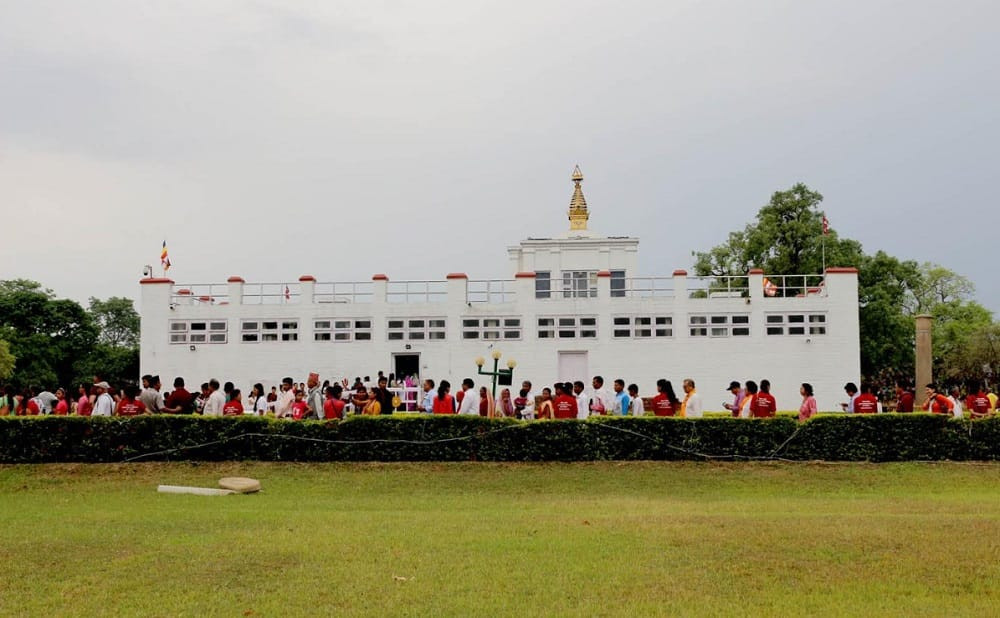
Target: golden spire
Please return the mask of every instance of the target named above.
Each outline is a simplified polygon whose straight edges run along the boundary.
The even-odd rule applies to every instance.
[[[584,177],[578,165],[575,168],[571,178],[575,185],[569,209],[570,231],[583,231],[587,230],[587,223],[589,218],[589,214],[585,198],[584,197],[581,186]]]

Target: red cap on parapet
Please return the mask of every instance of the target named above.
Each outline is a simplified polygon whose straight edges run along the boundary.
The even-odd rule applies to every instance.
[[[176,294],[181,295],[192,295],[192,294],[191,290],[187,289],[181,289],[177,290]]]
[[[673,276],[687,276],[687,271],[682,269],[678,269],[673,271]]]
[[[242,277],[236,276],[232,276],[228,278],[227,282],[230,283],[245,283],[245,281]]]
[[[519,272],[515,274],[515,278],[536,278],[536,273],[532,271],[527,271],[529,272]]]
[[[172,284],[175,282],[168,278],[144,278],[139,281],[140,284]]]
[[[764,270],[759,268],[753,268],[748,271],[748,274],[753,275],[762,275],[764,274]]]
[[[612,273],[608,270],[602,270],[597,273],[598,278],[599,277],[610,277]]]
[[[385,274],[375,274],[372,278],[373,281],[388,281],[389,279],[387,275]]]
[[[468,278],[467,274],[463,273],[449,273],[446,277],[446,279],[468,279]]]
[[[308,282],[310,281],[315,282],[316,280],[314,276],[310,275],[303,275],[299,277],[299,281],[302,282]]]
[[[829,267],[825,270],[827,274],[858,274],[858,269],[854,267]]]

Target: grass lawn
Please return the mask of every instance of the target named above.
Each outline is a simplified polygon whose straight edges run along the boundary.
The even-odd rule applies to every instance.
[[[0,615],[59,615],[264,616],[349,614],[458,616],[481,615],[775,615],[884,615],[913,616],[1000,615],[1000,464],[702,464],[694,463],[305,465],[262,463],[0,466]],[[248,475],[262,480],[264,493],[245,496],[209,497],[157,494],[157,483],[212,486],[224,475]]]

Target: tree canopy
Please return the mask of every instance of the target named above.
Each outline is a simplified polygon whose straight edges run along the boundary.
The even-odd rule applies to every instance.
[[[975,289],[968,279],[940,265],[899,259],[880,251],[867,255],[858,241],[840,237],[832,226],[824,236],[824,212],[819,208],[824,196],[800,182],[787,190],[774,192],[769,201],[743,229],[730,232],[725,242],[706,251],[695,253],[694,271],[700,276],[743,276],[752,268],[760,268],[770,276],[822,273],[824,260],[827,266],[855,267],[859,269],[859,318],[862,374],[889,380],[901,375],[912,375],[914,368],[914,315],[928,313],[934,316],[934,342],[935,374],[953,375],[960,371],[968,375],[969,363],[965,361],[974,338],[978,357],[989,357],[979,340],[991,333],[992,313],[970,299]]]
[[[138,344],[139,322],[131,300],[113,297],[105,301],[92,299],[89,312],[75,301],[56,298],[54,293],[37,282],[22,279],[0,281],[0,338],[8,344],[8,352],[17,360],[6,379],[15,384],[51,387],[66,386],[92,378],[96,374],[119,383],[135,381],[138,371]],[[0,353],[0,378],[4,367],[3,357]]]
[[[9,344],[0,338],[0,380],[5,380],[9,378],[13,372],[15,366],[16,358],[10,351]]]

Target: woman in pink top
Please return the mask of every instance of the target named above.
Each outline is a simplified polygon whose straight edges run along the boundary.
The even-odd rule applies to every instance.
[[[80,416],[91,416],[92,408],[92,404],[89,398],[89,390],[86,386],[81,385],[78,391],[79,397],[76,408],[76,414]]]
[[[807,383],[803,383],[800,389],[800,393],[803,397],[803,401],[800,407],[799,416],[799,421],[805,421],[817,413],[817,404],[813,394],[813,387]]]

